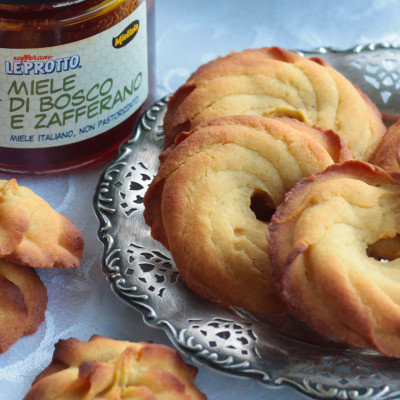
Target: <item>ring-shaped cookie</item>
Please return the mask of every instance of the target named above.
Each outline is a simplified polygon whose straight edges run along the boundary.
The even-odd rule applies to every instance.
[[[153,237],[169,249],[183,279],[190,288],[205,298],[227,305],[241,307],[257,314],[280,313],[285,308],[276,292],[269,267],[267,234],[270,215],[289,190],[303,177],[351,156],[339,137],[332,132],[323,132],[298,121],[286,118],[274,119],[255,116],[233,116],[219,119],[199,126],[189,133],[182,134],[177,141],[177,146],[170,151],[151,184],[144,198],[145,211],[144,216]]]
[[[225,57],[220,57],[202,66],[189,77],[188,81],[177,90],[170,100],[164,121],[165,147],[169,147],[180,132],[190,130],[199,124],[221,117],[232,115],[258,115],[268,117],[291,117],[325,130],[333,130],[343,138],[355,159],[368,160],[376,148],[385,130],[380,113],[370,99],[339,72],[320,59],[316,58],[308,59],[288,50],[273,48],[249,49],[238,53],[234,51]]]
[[[317,331],[329,337],[339,339],[356,346],[371,347],[388,356],[400,357],[400,258],[385,260],[377,260],[369,254],[369,247],[378,241],[389,240],[400,233],[400,181],[378,167],[358,161],[348,161],[339,165],[330,166],[325,170],[301,181],[287,194],[284,202],[278,207],[270,224],[269,235],[271,267],[282,297],[297,316]]]

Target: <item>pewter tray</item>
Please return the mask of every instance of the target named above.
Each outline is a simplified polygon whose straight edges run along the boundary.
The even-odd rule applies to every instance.
[[[119,156],[104,172],[99,181],[94,202],[95,211],[100,223],[99,238],[104,245],[103,269],[114,292],[124,301],[142,313],[145,322],[152,327],[162,328],[176,347],[196,362],[228,374],[256,379],[269,387],[288,385],[313,398],[363,399],[375,399],[384,400],[400,398],[400,360],[386,358],[371,350],[350,348],[342,343],[328,340],[317,335],[291,316],[273,317],[262,321],[240,310],[227,309],[203,300],[186,288],[179,275],[168,251],[150,237],[150,231],[143,219],[143,196],[158,168],[158,156],[163,146],[163,131],[162,124],[168,98],[164,98],[156,103],[143,115],[131,137],[121,146]],[[380,44],[355,47],[346,51],[327,48],[321,48],[311,52],[298,51],[306,57],[317,56],[326,60],[367,93],[383,113],[388,124],[396,120],[400,104],[400,48],[389,45]]]

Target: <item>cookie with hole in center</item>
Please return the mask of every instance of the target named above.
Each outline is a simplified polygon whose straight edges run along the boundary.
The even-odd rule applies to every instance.
[[[72,338],[65,340],[61,340],[56,344],[52,362],[35,380],[30,390],[23,400],[48,400],[59,399],[82,400],[130,399],[145,400],[155,399],[176,400],[206,400],[206,396],[199,391],[194,382],[198,370],[194,366],[185,363],[176,351],[164,345],[142,342],[137,343],[119,340],[115,340],[101,336],[95,335],[87,342]]]
[[[333,163],[342,161],[351,157],[347,148],[338,135],[313,128],[296,120],[285,118],[267,118],[256,116],[234,116],[219,119],[199,126],[189,133],[183,133],[177,138],[176,145],[168,154],[144,197],[144,216],[153,237],[169,249],[182,278],[191,289],[207,299],[231,306],[240,307],[258,314],[281,313],[285,308],[276,291],[269,266],[267,234],[269,218],[285,195],[300,179]]]
[[[224,57],[220,57],[202,66],[189,77],[188,81],[177,90],[169,101],[167,112],[164,119],[165,143],[166,148],[173,144],[175,138],[180,132],[190,130],[199,124],[221,117],[232,115],[259,115],[267,117],[291,117],[325,130],[333,130],[343,138],[355,159],[367,160],[375,150],[386,129],[379,111],[369,98],[340,73],[319,58],[308,59],[288,50],[275,47],[233,52]]]
[[[400,233],[400,181],[380,168],[360,161],[348,161],[339,165],[330,166],[325,170],[301,181],[287,194],[285,200],[277,209],[270,223],[269,235],[271,268],[282,296],[297,316],[317,331],[331,338],[340,339],[354,346],[371,347],[390,357],[400,357],[400,254],[394,260],[390,245],[387,257],[382,250],[380,256],[387,259],[377,259],[371,256],[369,247],[386,240],[390,240]]]

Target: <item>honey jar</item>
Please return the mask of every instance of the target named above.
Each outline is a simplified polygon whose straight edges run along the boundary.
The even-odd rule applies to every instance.
[[[130,135],[138,117],[153,100],[152,89],[154,82],[154,0],[66,0],[62,1],[30,0],[0,0],[0,170],[15,173],[47,174],[72,171],[100,163],[115,155],[120,144]]]

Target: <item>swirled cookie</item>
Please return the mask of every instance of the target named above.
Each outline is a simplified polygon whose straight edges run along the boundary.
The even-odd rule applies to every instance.
[[[151,226],[151,235],[170,251],[182,278],[191,289],[207,299],[231,306],[241,307],[258,314],[279,313],[285,308],[276,292],[269,267],[267,234],[269,218],[275,208],[283,199],[285,193],[300,179],[331,164],[351,157],[340,137],[332,132],[323,132],[298,121],[286,118],[268,118],[256,116],[234,116],[219,119],[200,125],[191,132],[182,134],[177,140],[177,145],[169,153],[151,184],[144,198],[144,215],[146,223]]]
[[[15,342],[21,337],[36,332],[39,326],[45,318],[45,313],[47,306],[47,290],[34,269],[9,262],[0,258],[0,353],[4,352]]]
[[[269,117],[285,116],[294,118],[325,130],[333,130],[343,138],[355,159],[367,160],[371,156],[385,131],[381,116],[374,104],[356,87],[342,75],[323,61],[317,58],[307,59],[287,50],[273,47],[247,50],[238,53],[234,52],[225,57],[221,57],[202,66],[192,74],[186,83],[177,90],[170,100],[164,121],[165,147],[169,147],[180,132],[190,130],[199,124],[217,118],[230,115],[259,115]]]
[[[73,338],[66,340],[60,340],[56,345],[52,363],[36,379],[24,400],[59,400],[63,399],[74,400],[114,399],[173,400],[206,400],[206,396],[201,393],[193,383],[198,370],[193,366],[186,364],[176,351],[166,346],[142,342],[136,343],[115,340],[99,336],[94,336],[86,343]]]
[[[378,260],[368,254],[368,247],[381,240],[393,238],[400,233],[400,182],[378,167],[358,161],[349,161],[338,165],[330,166],[325,170],[301,181],[288,193],[283,203],[278,207],[270,224],[269,235],[271,268],[282,296],[297,316],[317,331],[329,337],[339,339],[356,346],[371,347],[388,356],[400,357],[400,259]]]
[[[370,163],[377,165],[390,173],[400,175],[400,121],[399,121],[392,125],[391,125],[383,137],[376,150],[370,160]],[[394,259],[400,256],[400,235],[397,235],[396,237],[379,241],[373,245],[369,247],[370,254],[378,258],[383,258]]]
[[[389,127],[378,146],[375,152],[372,156],[370,160],[371,163],[379,166],[387,171],[393,172],[400,173],[400,120],[393,125]]]
[[[9,181],[0,180],[0,256],[18,264],[34,267],[51,268],[49,267],[69,268],[78,267],[83,250],[83,239],[81,233],[69,219],[53,210],[48,203],[29,189],[18,185],[14,178]]]

